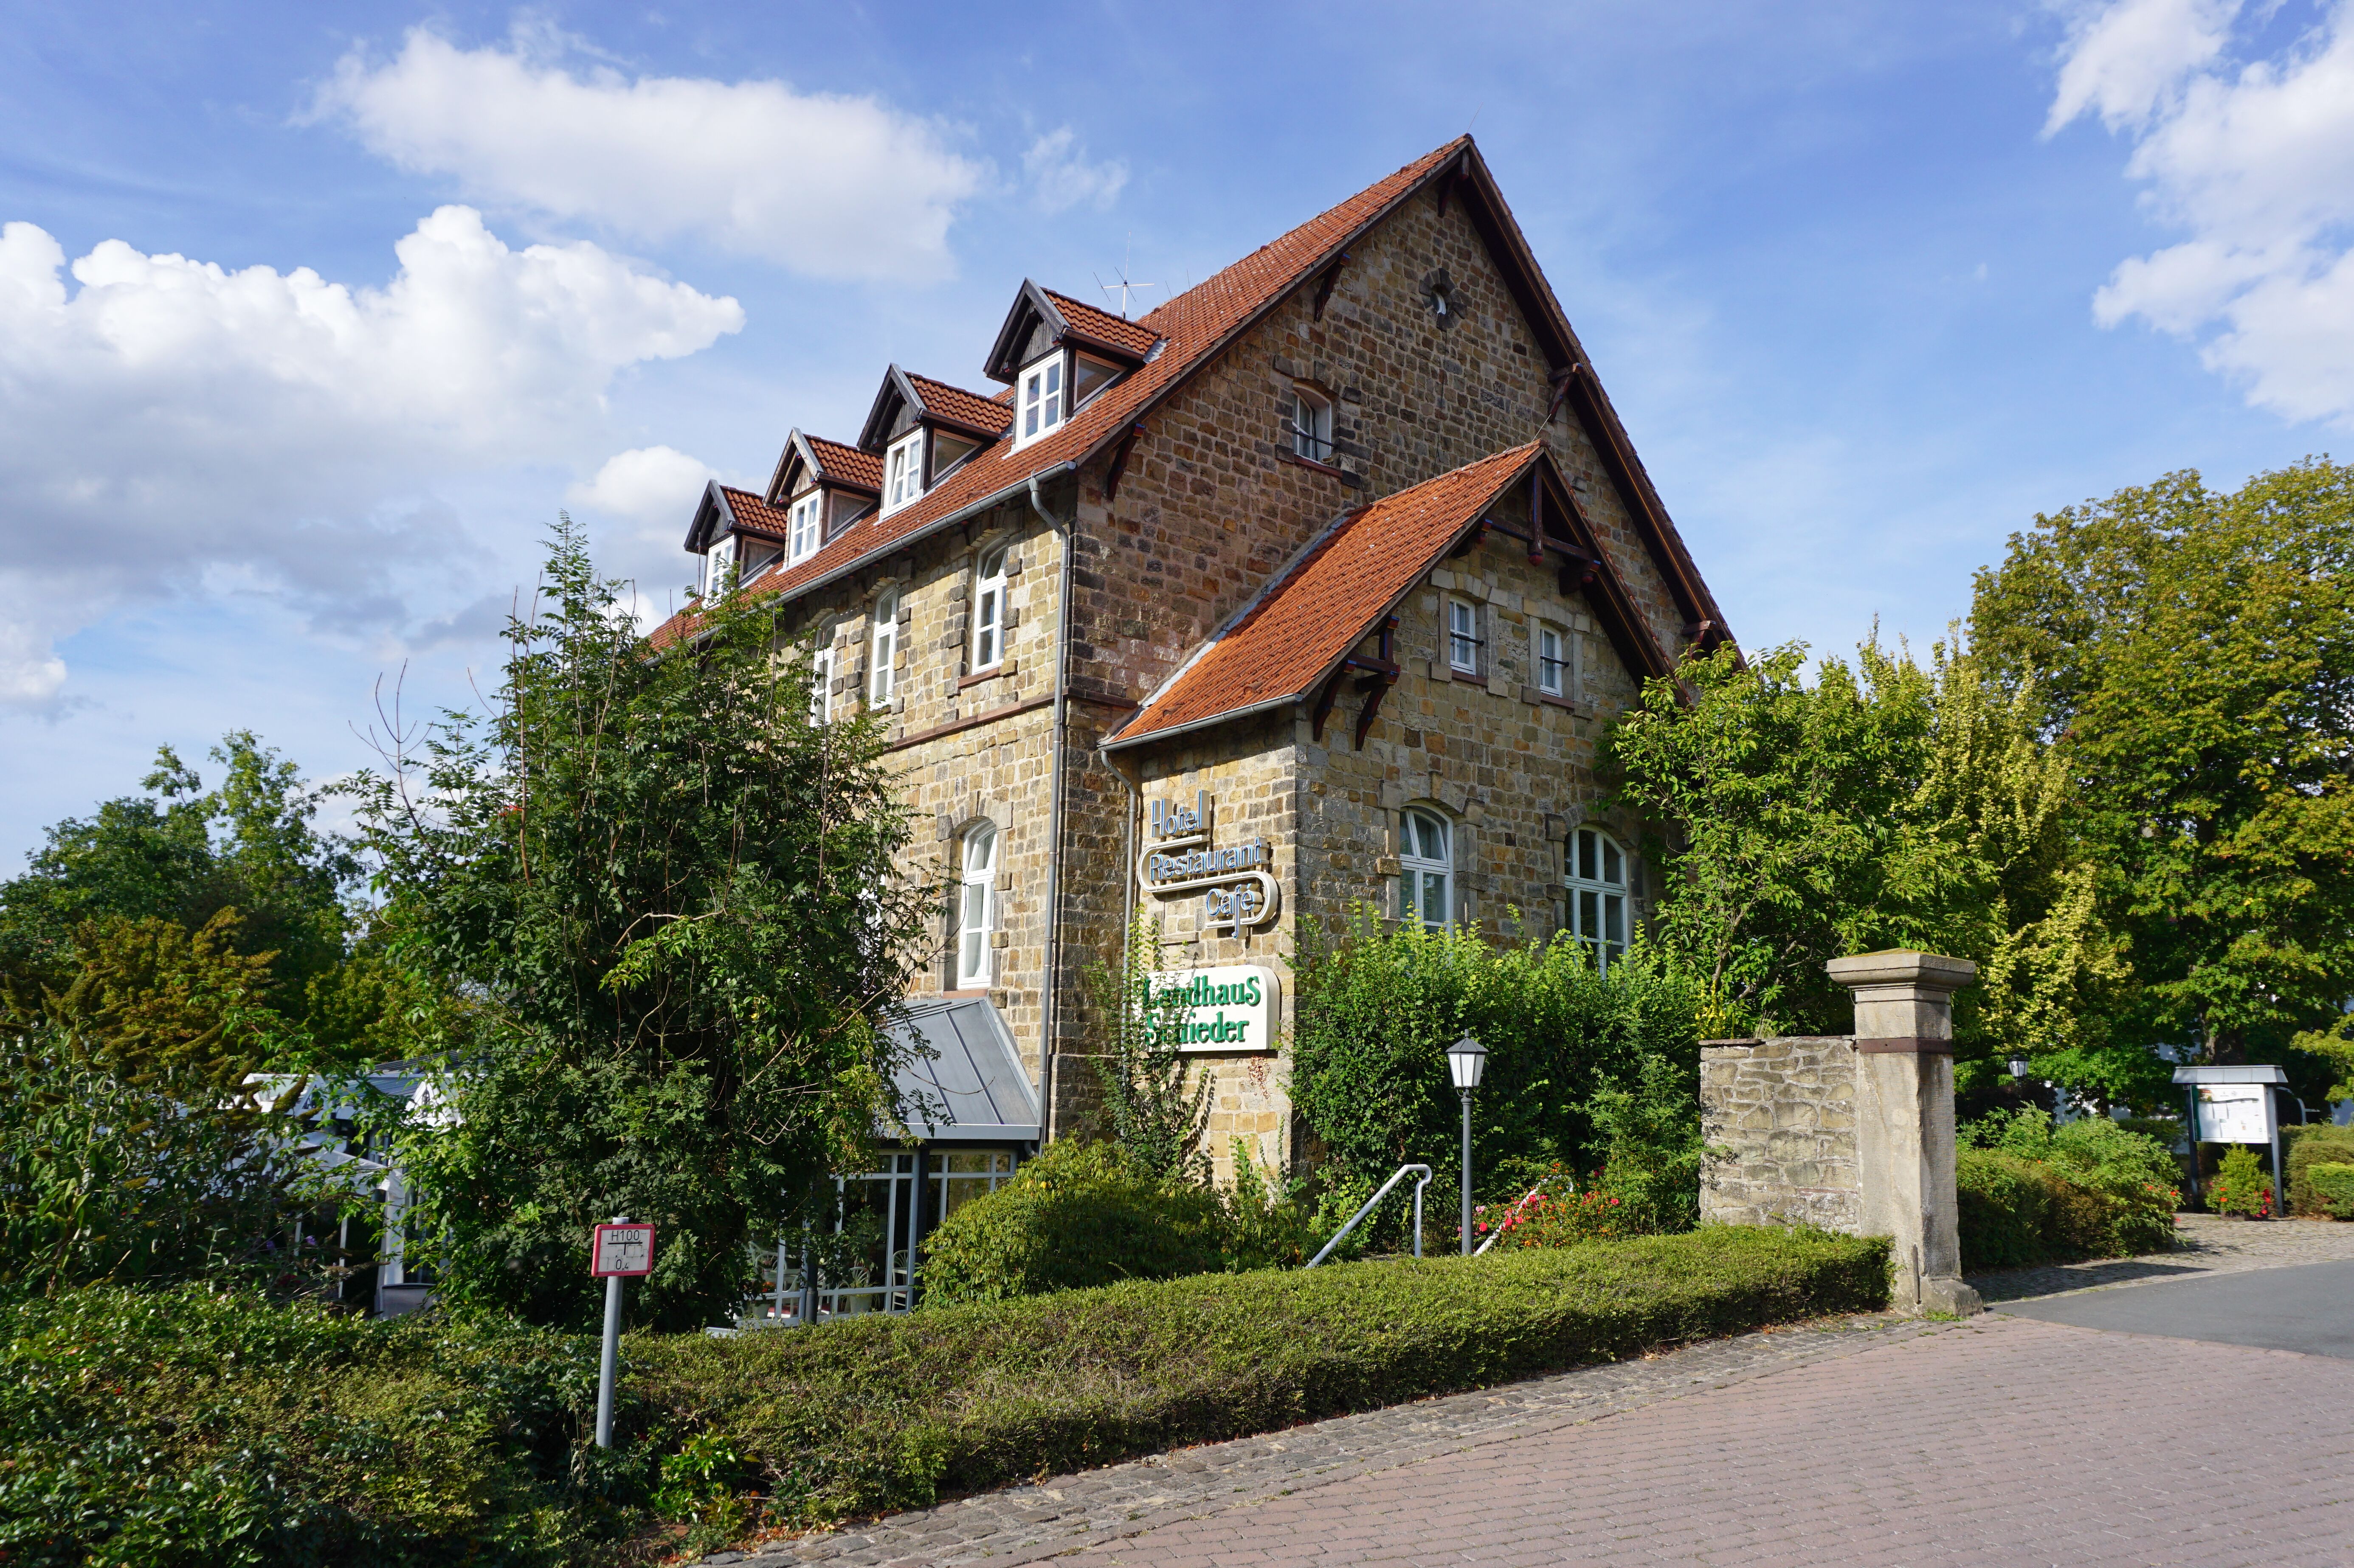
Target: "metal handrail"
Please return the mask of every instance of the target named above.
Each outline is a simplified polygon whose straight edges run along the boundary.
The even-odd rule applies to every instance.
[[[1305,1266],[1311,1268],[1320,1264],[1345,1237],[1405,1176],[1418,1172],[1420,1179],[1414,1189],[1414,1256],[1422,1257],[1423,1194],[1431,1179],[1431,1168],[1426,1164],[1405,1164],[1394,1173]]]

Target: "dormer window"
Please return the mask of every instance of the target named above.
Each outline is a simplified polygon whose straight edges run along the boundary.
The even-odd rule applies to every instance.
[[[1082,355],[1075,356],[1072,373],[1071,401],[1073,413],[1083,409],[1121,376],[1121,370],[1116,366]]]
[[[885,490],[882,511],[886,514],[896,510],[920,497],[924,489],[923,462],[923,432],[918,429],[890,448],[886,455]]]
[[[824,492],[813,489],[793,503],[790,512],[790,562],[798,562],[814,553],[822,542],[823,526]]]
[[[1048,433],[1064,422],[1067,412],[1065,356],[1059,352],[1021,372],[1017,399],[1016,447],[1024,445]]]
[[[716,600],[726,592],[735,558],[737,539],[731,535],[714,543],[705,555],[703,580],[700,589],[707,600]]]

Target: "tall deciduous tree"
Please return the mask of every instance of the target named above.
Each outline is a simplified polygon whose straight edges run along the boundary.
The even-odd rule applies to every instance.
[[[1687,662],[1677,680],[1655,680],[1604,742],[1616,798],[1658,830],[1651,849],[1663,869],[1655,925],[1661,948],[1699,978],[1718,1018],[1778,1033],[1844,1031],[1849,997],[1829,981],[1824,964],[1841,954],[1904,946],[1976,959],[1981,981],[1959,999],[1957,1033],[1966,1065],[2023,1047],[2053,1075],[2122,1097],[2151,1093],[2149,1066],[2139,1054],[2116,1051],[2104,1026],[2127,969],[2098,916],[2094,874],[2065,834],[2066,765],[2040,736],[2041,708],[2031,685],[2004,692],[1958,638],[1937,647],[1929,667],[1867,642],[1854,664],[1825,659],[1808,683],[1804,646],[1786,646],[1746,662],[1730,649]]]
[[[738,1303],[750,1277],[747,1246],[770,1241],[895,1111],[891,1084],[898,1039],[886,1025],[938,906],[939,885],[910,874],[910,835],[873,721],[811,722],[808,662],[778,651],[773,608],[737,601],[713,612],[694,644],[654,654],[567,522],[551,548],[540,608],[511,625],[504,679],[486,715],[448,715],[360,789],[365,840],[382,863],[402,958],[465,1009],[450,1035],[449,1118],[414,1134],[413,1166],[426,1208],[412,1234],[439,1237],[448,1298],[517,1308],[543,1321],[584,1322],[595,1308],[584,1255],[590,1224],[622,1212],[659,1226],[658,1265],[638,1308],[670,1328],[709,1324]]]
[[[1978,574],[1971,624],[1979,647],[2005,678],[2036,680],[2071,763],[2074,826],[2111,876],[2118,925],[2130,933],[2143,1003],[2129,1025],[2150,1038],[2200,1042],[2223,1063],[2279,1050],[2296,1031],[2318,1029],[2339,1017],[2354,990],[2354,468],[2311,460],[2219,494],[2189,471],[2044,517],[2012,539],[2003,565]]]

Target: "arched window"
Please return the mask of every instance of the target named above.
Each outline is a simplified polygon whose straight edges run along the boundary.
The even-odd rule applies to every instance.
[[[1581,828],[1571,834],[1565,848],[1565,878],[1570,934],[1587,944],[1598,969],[1606,972],[1610,963],[1624,953],[1628,939],[1628,862],[1617,842],[1597,829]]]
[[[833,715],[832,687],[835,672],[835,628],[829,625],[819,628],[811,658],[811,684],[809,716],[813,724],[829,723]]]
[[[1445,927],[1453,918],[1450,826],[1443,818],[1427,810],[1409,810],[1402,817],[1400,851],[1399,919],[1418,922],[1429,928]]]
[[[961,883],[958,900],[957,981],[959,988],[986,984],[989,978],[989,959],[994,901],[993,890],[997,833],[993,826],[984,823],[970,829],[963,838]]]
[[[876,708],[889,705],[894,695],[896,681],[896,624],[899,599],[896,592],[887,592],[878,598],[873,612],[870,645],[869,701]]]
[[[974,588],[971,652],[971,673],[997,666],[1002,661],[1006,588],[1006,550],[1001,546],[984,554],[978,566]]]

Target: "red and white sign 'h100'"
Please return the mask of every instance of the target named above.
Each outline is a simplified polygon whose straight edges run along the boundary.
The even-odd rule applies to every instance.
[[[595,1226],[592,1241],[591,1273],[593,1277],[642,1277],[648,1275],[652,1267],[655,1227],[651,1224],[607,1224]]]

